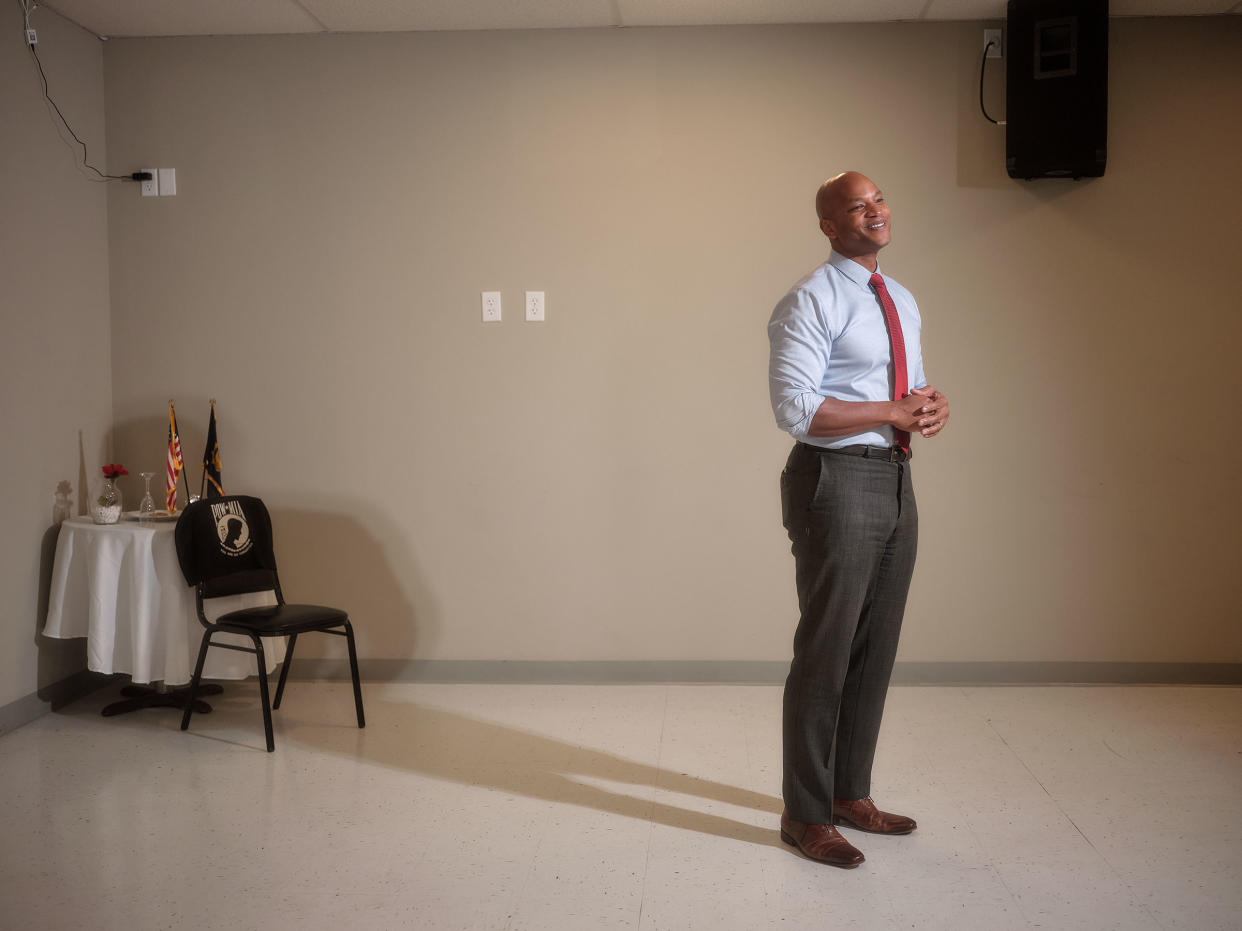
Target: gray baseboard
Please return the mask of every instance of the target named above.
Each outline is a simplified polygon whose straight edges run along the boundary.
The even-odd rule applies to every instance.
[[[82,670],[60,681],[0,707],[0,735],[32,722],[49,711],[57,709],[108,684],[111,677],[103,674]]]
[[[990,662],[956,663],[915,662],[897,663],[891,680],[893,684],[914,685],[1091,685],[1120,684],[1143,685],[1242,685],[1242,663],[1136,663],[1114,662]]]
[[[585,684],[600,683],[690,683],[783,684],[789,665],[783,661],[514,661],[492,660],[402,660],[360,659],[360,675],[368,682]],[[960,663],[898,662],[891,682],[898,685],[995,685],[1120,684],[1242,685],[1242,663],[992,662]],[[295,660],[289,674],[296,679],[348,679],[348,662],[343,659]]]
[[[510,684],[632,684],[678,682],[731,683],[735,684],[783,682],[789,663],[756,661],[536,661],[480,660],[402,660],[360,659],[359,664],[362,680],[372,682],[483,683]],[[290,679],[349,679],[348,661],[344,659],[297,660],[291,666]]]
[[[582,684],[703,683],[776,685],[783,683],[789,664],[783,661],[515,661],[493,660],[402,660],[360,659],[360,673],[365,682],[407,683]],[[958,663],[898,662],[892,676],[893,685],[962,685],[985,686],[1042,685],[1242,685],[1242,663],[990,662]],[[108,684],[112,677],[83,671],[0,708],[0,734],[5,734]],[[289,677],[300,680],[348,680],[349,670],[346,659],[308,659],[295,661]]]

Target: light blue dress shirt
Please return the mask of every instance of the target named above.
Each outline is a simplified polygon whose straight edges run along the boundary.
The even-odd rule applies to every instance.
[[[809,437],[808,432],[813,416],[825,398],[871,402],[892,400],[893,371],[891,347],[881,304],[869,281],[872,273],[855,261],[833,253],[827,261],[798,283],[777,303],[768,325],[770,348],[769,386],[771,402],[778,426],[803,443],[829,448],[859,444],[893,446],[893,429],[889,426],[838,437]],[[926,387],[921,348],[921,316],[912,294],[894,280],[884,275],[885,284],[897,309],[905,343],[909,388]]]

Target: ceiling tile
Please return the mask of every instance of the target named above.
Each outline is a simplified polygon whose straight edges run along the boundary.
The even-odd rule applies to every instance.
[[[1227,13],[1237,0],[1110,0],[1109,10],[1111,16],[1175,16],[1220,14]],[[1007,13],[1007,0],[931,0],[924,18],[931,20],[1004,20]]]
[[[909,20],[1003,20],[1007,0],[49,0],[57,12],[102,36],[233,35],[296,33],[565,28],[580,27],[873,22]],[[1110,9],[1113,16],[1173,16],[1242,13],[1242,0],[1112,0]]]
[[[618,25],[612,0],[474,0],[388,0],[299,0],[302,4],[331,31],[418,31],[595,27]]]
[[[1236,0],[1110,0],[1110,16],[1149,16],[1210,15],[1228,13]]]
[[[995,21],[1007,19],[1007,0],[931,0],[924,15],[926,20],[981,21]]]
[[[623,24],[630,26],[663,26],[709,24],[756,24],[779,23],[864,22],[918,19],[928,0],[758,0],[630,0],[617,0]]]
[[[128,37],[191,35],[241,35],[321,32],[322,26],[293,0],[52,0],[55,10],[79,25],[99,35],[111,37]],[[34,20],[37,28],[37,11]]]

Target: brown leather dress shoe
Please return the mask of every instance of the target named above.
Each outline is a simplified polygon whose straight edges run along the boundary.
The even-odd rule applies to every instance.
[[[891,835],[899,835],[911,833],[918,826],[912,818],[879,810],[869,796],[862,799],[855,800],[833,799],[833,817],[834,823],[849,825],[866,832]]]
[[[797,848],[809,859],[844,868],[854,868],[866,859],[861,852],[854,847],[831,825],[805,824],[791,820],[785,812],[781,815],[781,840]]]

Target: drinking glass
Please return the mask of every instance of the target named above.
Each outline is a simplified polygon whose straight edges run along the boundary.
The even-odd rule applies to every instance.
[[[150,482],[156,473],[152,472],[143,472],[139,474],[143,479],[145,483],[145,494],[138,507],[138,517],[140,521],[149,520],[152,516],[155,509],[155,504],[151,493]]]

